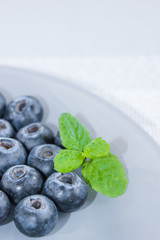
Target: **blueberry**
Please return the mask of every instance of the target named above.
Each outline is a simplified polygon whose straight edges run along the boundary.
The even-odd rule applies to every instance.
[[[62,147],[60,148],[64,148],[62,144],[62,140],[61,140],[59,131],[58,131],[55,137],[55,143],[56,145]]]
[[[15,133],[15,132],[11,124],[7,121],[3,119],[0,119],[0,137],[5,137],[10,138],[14,137]]]
[[[18,140],[22,142],[29,151],[34,147],[40,145],[49,143],[53,143],[54,141],[54,136],[52,131],[46,126],[40,123],[33,123],[24,127],[18,131],[17,136],[16,136]]]
[[[1,224],[7,219],[11,209],[11,204],[9,199],[6,194],[2,191],[0,189],[0,224]]]
[[[10,168],[6,171],[2,177],[1,182],[2,190],[7,193],[11,200],[16,204],[22,199],[27,196],[34,194],[40,193],[42,188],[43,182],[43,180],[39,172],[35,169],[29,166],[23,165],[18,165]]]
[[[51,198],[56,204],[59,210],[63,212],[71,212],[76,210],[80,208],[84,203],[87,198],[87,194],[88,194],[86,183],[76,174],[72,172],[68,173],[64,173],[64,174],[56,172],[49,176],[44,185],[42,193],[47,196]]]
[[[17,131],[18,130],[23,127],[31,123],[36,122],[40,122],[42,119],[43,115],[43,111],[42,107],[40,103],[35,97],[27,96],[20,96],[22,97],[18,97],[11,101],[7,106],[5,112],[5,119],[11,122]]]
[[[20,142],[14,139],[10,138],[4,138],[0,137],[0,178],[6,170],[12,166],[21,164],[25,164],[25,161],[27,156],[26,152],[24,148]]]
[[[49,233],[55,226],[58,220],[58,212],[56,207],[52,200],[51,200],[45,196],[37,194],[38,195],[35,195],[29,196],[20,201],[18,205],[15,207],[14,214],[14,222],[19,231],[26,235],[30,237],[40,237],[45,235]]]
[[[40,145],[33,148],[30,153],[28,157],[27,164],[36,168],[39,170],[47,177],[50,175],[54,172],[55,172],[54,167],[54,158],[58,153],[61,149],[61,148],[53,144],[43,144],[45,145]]]
[[[4,96],[0,93],[0,118],[3,117],[6,103]]]

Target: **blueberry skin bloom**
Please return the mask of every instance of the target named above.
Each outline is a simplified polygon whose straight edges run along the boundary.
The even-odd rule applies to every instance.
[[[0,190],[0,224],[1,224],[7,219],[11,209],[11,205],[10,201],[8,197],[4,192]]]
[[[37,170],[31,167],[24,165],[18,165],[10,168],[5,172],[1,180],[1,182],[2,190],[7,193],[10,198],[13,202],[15,204],[16,204],[22,199],[27,196],[34,194],[40,193],[42,188],[43,182],[42,176],[40,174]]]
[[[60,147],[62,148],[66,148],[62,145],[62,140],[61,140],[59,131],[58,131],[55,137],[55,144]]]
[[[58,153],[61,149],[61,148],[53,144],[43,144],[45,145],[40,145],[33,148],[30,153],[28,157],[27,164],[33,167],[34,167],[41,172],[47,177],[51,175],[51,174],[55,172],[54,167],[54,158]]]
[[[17,130],[31,123],[35,122],[39,122],[42,120],[43,114],[43,110],[41,105],[39,101],[35,97],[29,96],[20,96],[22,97],[18,97],[13,100],[7,105],[4,116],[6,120],[10,121],[15,128]]]
[[[0,118],[3,117],[6,103],[6,101],[3,95],[0,93]]]
[[[15,136],[15,132],[14,129],[11,124],[7,121],[3,119],[0,119],[0,137],[4,137],[11,138]]]
[[[24,148],[20,142],[14,139],[10,138],[1,138],[0,136],[0,177],[2,177],[2,176],[6,170],[12,166],[21,164],[25,164],[26,159],[27,155],[27,154]]]
[[[16,136],[17,139],[22,142],[29,151],[34,147],[40,145],[49,143],[53,143],[54,141],[54,135],[52,131],[46,126],[40,123],[32,123],[19,130]]]
[[[76,174],[72,172],[68,173],[63,173],[56,172],[51,175],[46,181],[44,185],[42,193],[47,196],[51,198],[55,203],[56,204],[59,211],[66,212],[70,212],[74,211],[78,209],[83,205],[87,198],[88,192],[86,183]]]
[[[45,196],[37,194],[38,195],[35,195],[29,196],[20,201],[18,205],[15,207],[14,214],[14,222],[19,231],[26,235],[30,237],[40,237],[45,235],[49,233],[55,226],[58,220],[58,212],[56,207],[52,200]]]

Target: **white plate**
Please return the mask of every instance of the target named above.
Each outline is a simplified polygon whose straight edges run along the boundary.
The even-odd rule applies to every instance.
[[[65,112],[69,112],[75,115],[88,129],[93,137],[101,136],[111,145],[110,150],[113,154],[117,155],[124,166],[127,173],[128,182],[128,186],[125,194],[120,197],[112,199],[90,191],[88,200],[85,206],[81,209],[71,214],[61,214],[59,222],[53,231],[42,239],[67,240],[107,240],[148,240],[152,239],[156,240],[160,239],[160,165],[160,150],[158,146],[143,130],[119,111],[109,104],[89,93],[72,85],[55,78],[42,74],[16,69],[0,67],[0,89],[9,100],[17,96],[25,94],[37,96],[44,106],[45,114],[44,121],[55,130],[57,129],[57,120],[60,113]],[[12,220],[9,224],[0,227],[0,238],[10,240],[22,240],[29,239],[17,230]]]

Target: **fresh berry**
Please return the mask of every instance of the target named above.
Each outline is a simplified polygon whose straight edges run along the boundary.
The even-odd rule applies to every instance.
[[[53,144],[43,144],[45,145],[40,145],[33,148],[30,153],[28,157],[27,164],[33,167],[34,167],[41,172],[47,177],[53,173],[55,172],[54,167],[54,158],[58,153],[61,149],[61,148]]]
[[[36,122],[40,122],[42,119],[43,115],[43,111],[42,107],[40,103],[35,97],[27,96],[20,96],[22,97],[18,97],[11,101],[7,106],[5,112],[5,119],[11,122],[17,131],[18,130],[23,127],[31,123]]]
[[[14,129],[11,124],[7,121],[3,119],[0,119],[0,137],[4,137],[11,138],[15,136],[15,132]]]
[[[53,143],[54,141],[54,136],[52,131],[47,126],[40,123],[33,123],[26,126],[19,130],[16,136],[18,140],[22,142],[26,148],[30,151],[33,147],[40,145],[49,143]]]
[[[10,168],[5,172],[1,180],[1,182],[2,190],[7,193],[11,200],[16,204],[22,199],[27,196],[34,194],[40,193],[42,188],[43,182],[43,180],[39,172],[35,169],[31,167],[24,165],[18,165]]]
[[[12,166],[21,164],[25,164],[25,161],[27,156],[26,152],[24,148],[20,142],[14,139],[10,138],[4,138],[0,137],[0,178],[6,170]]]
[[[5,107],[6,103],[4,96],[0,93],[0,118],[2,118],[4,114]]]
[[[76,174],[72,172],[68,173],[64,173],[64,174],[56,172],[49,176],[49,177],[46,181],[43,188],[43,194],[51,198],[56,204],[59,210],[63,212],[71,212],[76,210],[80,208],[84,203],[87,198],[87,194],[88,194],[86,183]]]
[[[11,204],[9,199],[6,194],[2,191],[0,189],[0,224],[1,224],[7,219],[11,209]]]
[[[55,137],[55,143],[56,145],[62,147],[60,148],[64,148],[62,144],[62,140],[61,140],[59,131],[58,131]]]
[[[38,195],[35,195],[29,196],[20,201],[19,204],[15,207],[14,214],[14,221],[16,226],[19,230],[21,232],[26,235],[30,237],[40,237],[45,235],[49,233],[55,226],[58,220],[58,212],[56,207],[52,200],[51,200],[45,196],[36,194]]]

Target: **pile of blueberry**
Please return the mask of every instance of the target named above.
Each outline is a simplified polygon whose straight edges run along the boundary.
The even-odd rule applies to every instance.
[[[11,205],[15,206],[13,217],[14,222],[17,228],[24,234],[31,237],[39,237],[48,234],[55,226],[58,220],[58,210],[65,213],[74,211],[80,208],[84,203],[87,197],[87,188],[86,184],[79,176],[72,172],[63,174],[55,171],[54,168],[54,158],[59,151],[63,148],[59,134],[59,131],[55,138],[52,130],[45,125],[41,123],[43,115],[43,110],[41,104],[35,97],[27,96],[19,97],[13,100],[7,105],[5,99],[1,93],[0,96],[0,179],[0,224],[7,222],[7,219],[11,210]]]

